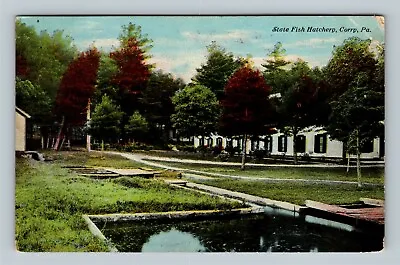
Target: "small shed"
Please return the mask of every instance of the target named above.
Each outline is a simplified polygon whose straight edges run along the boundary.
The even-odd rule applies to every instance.
[[[15,106],[15,116],[16,114],[15,121],[15,126],[16,130],[15,139],[15,150],[18,151],[26,151],[26,119],[32,118],[31,117],[31,116],[19,108]]]

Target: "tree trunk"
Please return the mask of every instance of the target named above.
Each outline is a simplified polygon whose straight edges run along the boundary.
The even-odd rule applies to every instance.
[[[360,157],[360,146],[359,135],[359,131],[360,130],[356,129],[356,142],[357,148],[356,146],[357,154],[357,171],[358,187],[362,187],[361,178],[361,174]]]
[[[243,152],[242,153],[242,159],[241,170],[244,170],[245,168],[246,153],[247,143],[247,134],[244,134],[244,138],[242,148]]]
[[[347,152],[347,165],[346,174],[350,173],[349,172],[350,164],[350,154],[351,153]]]
[[[62,118],[62,120],[60,126],[59,133],[58,131],[57,139],[54,146],[53,147],[53,148],[56,152],[59,148],[60,143],[61,139],[62,132],[64,127],[65,117],[64,115]]]

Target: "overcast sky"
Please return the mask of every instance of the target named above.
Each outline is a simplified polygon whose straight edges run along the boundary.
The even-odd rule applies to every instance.
[[[326,65],[332,53],[333,45],[340,45],[344,39],[355,36],[365,39],[370,38],[377,42],[384,42],[384,31],[376,17],[370,16],[245,16],[197,16],[193,17],[183,16],[99,16],[69,17],[49,16],[47,17],[21,17],[24,23],[34,26],[38,32],[46,30],[50,33],[57,29],[62,30],[73,38],[76,46],[81,50],[85,50],[94,42],[96,47],[105,51],[110,51],[113,46],[118,46],[117,38],[121,30],[121,26],[130,22],[142,26],[142,33],[147,34],[154,42],[154,47],[149,51],[152,56],[151,62],[156,63],[156,67],[184,79],[187,83],[195,73],[196,69],[206,60],[206,46],[215,41],[236,56],[244,56],[251,55],[256,67],[261,65],[276,42],[281,42],[286,50],[288,59],[293,60],[300,58],[306,61],[312,66],[321,66]],[[321,28],[334,28],[336,32],[301,32],[291,31],[296,25],[300,30],[303,26],[307,31],[308,27]],[[289,28],[289,32],[273,32],[274,27]],[[339,32],[343,29],[351,29],[347,32]],[[363,27],[370,30],[361,32]],[[358,32],[351,32],[353,28]]]

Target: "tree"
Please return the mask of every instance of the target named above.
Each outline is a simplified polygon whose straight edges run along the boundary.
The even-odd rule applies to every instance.
[[[173,127],[179,131],[179,134],[188,137],[209,135],[217,130],[217,125],[220,112],[219,109],[218,102],[214,93],[207,87],[200,85],[189,85],[179,91],[171,98],[176,112],[170,117],[173,123]]]
[[[97,84],[95,92],[93,98],[92,103],[95,107],[96,104],[101,102],[103,95],[107,94],[109,98],[115,102],[119,102],[121,100],[118,87],[113,83],[113,79],[116,75],[118,71],[118,68],[115,61],[111,58],[109,54],[101,53],[100,58],[98,71],[97,78]]]
[[[357,156],[357,166],[358,186],[362,187],[361,178],[361,172],[360,161],[361,147],[365,144],[381,134],[383,129],[384,111],[384,93],[371,88],[360,83],[360,86],[350,88],[339,97],[338,100],[332,102],[332,112],[329,125],[327,126],[327,130],[329,133],[331,138],[340,140],[347,144],[349,149],[354,148]]]
[[[333,54],[324,71],[327,83],[330,87],[332,95],[331,97],[332,107],[336,107],[335,102],[341,102],[337,99],[350,89],[367,87],[384,95],[384,46],[379,44],[374,48],[371,40],[363,40],[359,38],[353,37],[344,41],[342,45],[334,48]],[[343,159],[346,160],[346,154],[351,146],[347,146],[353,141],[348,141],[351,131],[344,130],[341,139],[343,139],[344,146]],[[338,135],[334,131],[335,121],[329,128],[329,132]],[[383,137],[383,125],[378,136]]]
[[[53,124],[54,118],[53,110],[55,103],[57,91],[59,87],[61,78],[71,61],[75,58],[78,53],[76,48],[72,43],[72,37],[64,35],[63,31],[56,31],[50,34],[46,31],[42,31],[39,35],[32,26],[28,26],[17,19],[15,23],[16,41],[16,103],[21,107],[31,114],[30,125],[37,125],[43,138],[47,138]],[[30,81],[30,86],[26,81]]]
[[[137,111],[135,111],[133,115],[129,118],[128,124],[125,125],[125,131],[127,135],[131,137],[135,140],[143,140],[145,137],[145,135],[148,131],[148,123],[144,117]]]
[[[177,91],[183,89],[185,85],[182,79],[173,77],[170,73],[164,73],[161,71],[156,71],[151,74],[148,84],[142,95],[141,104],[143,107],[143,114],[149,123],[149,129],[152,133],[148,134],[154,138],[151,140],[158,140],[163,139],[164,141],[168,141],[169,133],[172,127],[171,116],[174,112],[174,106],[172,102],[172,98]]]
[[[213,41],[207,48],[208,54],[206,63],[201,65],[201,67],[196,69],[197,71],[196,75],[192,79],[194,83],[202,85],[208,87],[211,91],[215,93],[219,100],[223,94],[224,88],[228,80],[235,71],[243,65],[243,61],[239,59],[235,59],[232,53],[226,51],[225,49],[218,45]]]
[[[269,96],[271,89],[265,82],[264,78],[258,70],[254,70],[248,66],[244,66],[235,72],[229,80],[225,87],[225,93],[224,98],[221,102],[222,106],[222,114],[220,122],[221,132],[224,135],[243,135],[244,142],[242,152],[242,164],[241,168],[245,169],[247,135],[252,135],[254,136],[267,133],[269,127],[269,123],[272,117],[272,110],[269,104]]]
[[[86,120],[86,112],[89,100],[93,95],[97,78],[97,74],[99,63],[99,59],[100,55],[96,48],[91,48],[90,50],[81,53],[78,58],[71,63],[63,76],[57,95],[55,111],[58,117],[62,119],[56,143],[53,149],[58,149],[60,140],[60,138],[66,127],[73,125],[83,125]]]
[[[282,42],[277,42],[274,46],[273,50],[268,54],[268,58],[264,61],[267,62],[261,65],[265,68],[264,73],[265,79],[268,80],[268,85],[272,86],[272,93],[279,93],[285,90],[289,85],[289,77],[288,70],[291,64],[292,63],[285,59],[286,51],[283,47]]]
[[[151,58],[151,55],[148,53],[153,46],[153,40],[148,37],[148,34],[144,34],[143,35],[142,30],[140,25],[133,24],[132,22],[129,22],[128,25],[123,25],[122,28],[121,32],[118,38],[122,47],[128,46],[128,44],[131,39],[135,39],[138,43],[138,45],[145,55],[144,56],[145,59]]]
[[[297,137],[299,132],[307,127],[326,124],[330,110],[328,102],[328,95],[326,86],[320,78],[318,69],[313,71],[304,61],[297,61],[288,72],[289,79],[288,86],[281,94],[281,99],[278,103],[278,107],[279,119],[278,126],[285,134],[293,136],[293,149],[294,163],[297,164]]]
[[[359,73],[365,73],[366,82],[370,82],[374,79],[376,64],[375,55],[371,49],[371,40],[362,40],[356,37],[351,37],[343,42],[343,44],[334,48],[332,57],[329,61],[325,69],[326,80],[332,88],[333,100],[337,98],[347,90],[354,86],[354,83]]]
[[[123,114],[118,106],[113,103],[107,95],[103,95],[102,100],[95,108],[90,121],[88,124],[88,133],[92,135],[96,138],[102,140],[102,151],[104,141],[112,142],[116,141],[119,137],[120,133],[120,126]]]
[[[133,114],[134,111],[139,109],[139,99],[142,95],[142,93],[146,87],[150,74],[149,66],[145,62],[145,53],[140,49],[138,40],[132,37],[128,39],[121,48],[115,51],[110,54],[111,58],[114,59],[118,68],[118,71],[113,80],[113,84],[119,88],[119,97],[121,101],[119,102],[122,110],[125,114],[123,119],[122,126],[127,123],[129,116]]]
[[[17,75],[16,80],[16,106],[23,106],[24,110],[31,115],[32,119],[36,121],[46,120],[48,114],[51,110],[50,105],[51,107],[50,101],[51,101],[49,97],[46,93],[40,86],[36,86],[29,80],[21,80]]]

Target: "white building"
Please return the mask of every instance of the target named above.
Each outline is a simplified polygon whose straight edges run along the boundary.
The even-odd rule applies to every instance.
[[[298,155],[308,154],[310,157],[327,158],[343,158],[343,142],[329,139],[329,135],[325,131],[320,128],[313,128],[313,129],[300,132],[297,137],[296,147]],[[286,136],[281,133],[276,133],[268,136],[261,136],[256,139],[251,138],[247,140],[246,154],[258,149],[265,149],[270,155],[293,156],[293,136]],[[219,146],[225,149],[227,146],[240,147],[243,145],[243,139],[239,137],[228,138],[217,135],[212,135],[209,137],[195,137],[194,142],[195,148],[202,145],[209,146]],[[384,141],[378,138],[364,147],[361,156],[362,159],[376,159],[384,156]]]
[[[15,106],[15,130],[16,128],[15,135],[15,150],[18,151],[26,151],[26,119],[30,118],[31,116],[19,108]]]

